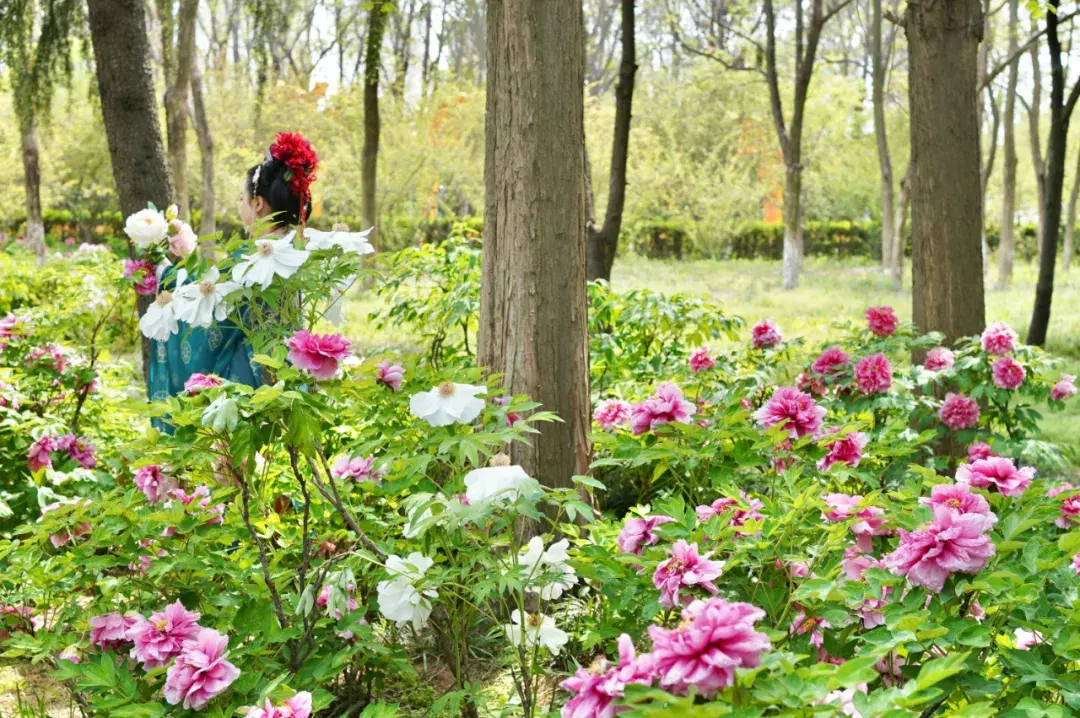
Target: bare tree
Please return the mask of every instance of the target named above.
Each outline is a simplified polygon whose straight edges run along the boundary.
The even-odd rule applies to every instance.
[[[1074,177],[1068,205],[1063,248],[1063,270],[1068,271],[1074,254],[1074,235],[1077,218],[1077,205],[1080,198],[1080,151],[1077,153],[1077,169]]]
[[[199,235],[213,234],[216,230],[215,214],[216,208],[214,185],[214,145],[205,107],[203,82],[198,56],[192,58],[191,77],[191,89],[192,107],[190,111],[198,140],[201,162],[201,180],[200,209],[201,213]]]
[[[889,53],[883,46],[883,23],[882,0],[871,0],[870,50],[872,69],[872,99],[875,136],[880,167],[882,206],[882,263],[889,271],[897,288],[902,284],[903,237],[898,226],[899,215],[897,210],[892,163],[887,134],[885,111],[885,95]],[[887,46],[892,46],[896,26],[892,25]],[[893,248],[894,242],[901,245],[899,251]]]
[[[196,19],[198,10],[198,0],[181,0],[178,15],[173,19],[171,0],[158,0],[158,11],[161,28],[163,66],[167,85],[164,101],[166,116],[168,155],[173,184],[174,196],[181,220],[189,219],[190,205],[186,167],[186,138],[189,96],[194,52],[194,40]]]
[[[362,211],[364,223],[370,227],[377,227],[376,191],[378,154],[381,128],[378,93],[382,44],[388,15],[392,6],[391,0],[374,0],[369,15],[365,54],[363,101],[364,107],[364,142],[361,159],[362,185]]]
[[[1004,289],[1010,281],[1013,269],[1014,255],[1014,245],[1017,156],[1015,142],[1015,110],[1019,65],[1019,57],[1016,57],[1009,66],[1003,121],[1004,129],[1003,152],[1003,187],[1001,226],[998,250],[998,287]],[[1009,0],[1008,34],[1009,38],[1009,57],[1015,55],[1018,49],[1018,0]]]

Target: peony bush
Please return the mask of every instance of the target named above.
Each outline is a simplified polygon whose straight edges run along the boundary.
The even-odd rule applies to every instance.
[[[139,323],[142,334],[159,342],[191,326],[239,316],[261,378],[257,388],[196,374],[178,395],[142,408],[125,433],[111,430],[108,399],[85,389],[97,377],[65,378],[70,366],[101,365],[48,349],[19,313],[3,321],[4,367],[23,410],[0,404],[4,425],[22,443],[2,457],[23,477],[8,491],[26,506],[0,545],[3,658],[48,664],[89,714],[117,716],[195,715],[303,716],[425,710],[437,714],[590,717],[685,715],[1068,715],[1080,709],[1080,495],[1071,453],[1040,438],[1039,413],[1074,400],[1075,383],[1002,324],[945,348],[937,335],[920,336],[888,307],[872,307],[858,323],[838,324],[828,345],[811,348],[766,318],[749,329],[704,300],[590,287],[594,421],[592,471],[561,490],[545,487],[508,457],[554,417],[524,396],[511,396],[472,363],[479,251],[464,240],[409,251],[376,265],[364,233],[302,231],[284,235],[193,239],[190,229],[151,207],[128,220],[139,255],[110,269],[129,311],[135,294],[153,299]],[[370,275],[391,306],[383,321],[420,330],[422,354],[362,356],[332,325],[344,289]],[[78,423],[48,397],[83,390]],[[446,677],[436,688],[415,677],[426,665]],[[52,471],[79,475],[48,488]]]

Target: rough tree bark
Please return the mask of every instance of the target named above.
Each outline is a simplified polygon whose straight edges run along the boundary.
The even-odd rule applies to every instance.
[[[586,232],[587,236],[587,278],[591,280],[602,279],[610,281],[612,267],[616,253],[625,203],[628,152],[632,114],[632,102],[637,67],[635,41],[635,0],[621,0],[622,28],[622,56],[616,93],[616,108],[612,149],[608,198],[603,225],[597,229],[591,210],[587,214]]]
[[[589,392],[585,244],[583,135],[584,45],[580,0],[487,0],[487,93],[485,169],[486,199],[479,348],[479,364],[503,375],[506,392],[527,394],[563,420],[546,425],[530,445],[514,444],[512,459],[547,487],[571,487],[571,477],[588,471]]]
[[[1080,151],[1077,155],[1077,168],[1072,187],[1068,206],[1063,248],[1063,271],[1069,271],[1074,251],[1074,236],[1078,199],[1080,199]]]
[[[906,230],[910,200],[910,166],[900,181],[899,199],[896,206],[894,223],[895,231],[895,240],[891,247],[892,251],[891,269],[893,282],[897,287],[901,287],[903,280],[904,252],[906,245]]]
[[[979,0],[909,0],[904,17],[910,57],[909,87],[911,147],[910,177],[912,210],[913,319],[921,331],[942,331],[947,342],[983,331],[985,315],[980,239],[981,205],[979,178],[980,151],[977,111],[977,52],[984,28]]]
[[[363,96],[364,114],[364,141],[361,158],[362,186],[362,212],[364,224],[368,227],[374,227],[373,236],[378,234],[376,199],[377,163],[381,128],[378,95],[382,44],[388,13],[392,6],[391,0],[375,0],[369,15],[369,26],[366,40]]]
[[[174,21],[172,17],[172,6],[170,0],[160,0],[158,4],[161,21],[163,64],[167,86],[164,97],[167,137],[167,149],[174,193],[173,198],[178,207],[179,217],[185,221],[189,219],[190,202],[186,169],[186,140],[188,100],[194,51],[194,39],[198,0],[181,0],[178,14]],[[174,47],[174,28],[176,38]]]
[[[152,62],[143,3],[138,0],[88,0],[90,33],[95,59],[99,95],[112,166],[121,212],[126,216],[146,207],[149,201],[164,209],[172,194],[171,179],[165,153],[155,100]],[[150,342],[144,338],[142,343],[144,376],[148,366]],[[141,297],[138,305],[140,316],[149,304],[148,298]]]
[[[881,179],[882,214],[882,265],[895,275],[893,242],[898,241],[895,230],[895,201],[893,172],[888,140],[885,113],[885,97],[886,59],[883,52],[882,33],[882,0],[872,0],[872,9],[870,47],[872,70],[872,96],[874,127]]]
[[[214,186],[214,144],[205,109],[203,81],[198,56],[193,58],[191,69],[191,78],[192,116],[200,150],[201,164],[201,186],[200,203],[201,215],[199,231],[200,236],[212,234],[216,231],[215,213],[216,209]]]
[[[1039,55],[1039,44],[1037,43],[1030,49],[1030,54],[1032,69],[1032,98],[1031,103],[1028,107],[1029,137],[1032,159],[1036,180],[1038,207],[1038,221],[1037,236],[1041,237],[1045,219],[1046,166],[1043,154],[1040,133],[1042,76]],[[1035,24],[1033,19],[1033,30]]]
[[[1060,228],[1068,127],[1073,110],[1080,95],[1080,80],[1073,86],[1066,100],[1065,93],[1066,78],[1063,63],[1061,43],[1058,34],[1058,15],[1052,6],[1047,8],[1045,21],[1047,42],[1051,65],[1050,122],[1046,158],[1045,191],[1043,197],[1043,215],[1039,238],[1039,270],[1034,304],[1026,340],[1028,344],[1041,346],[1045,344],[1051,311],[1058,238]]]
[[[24,171],[26,215],[26,235],[27,245],[36,256],[38,266],[44,265],[46,258],[45,234],[40,193],[41,174],[40,169],[40,157],[36,123],[32,117],[22,130],[22,158]]]
[[[1003,190],[1000,238],[998,250],[998,288],[1002,289],[1006,288],[1011,278],[1013,270],[1015,240],[1014,238],[1017,160],[1015,140],[1015,104],[1019,65],[1019,57],[1009,65],[1004,111],[1003,170]],[[1008,27],[1009,57],[1018,51],[1017,29],[1018,25],[1018,0],[1010,0]]]

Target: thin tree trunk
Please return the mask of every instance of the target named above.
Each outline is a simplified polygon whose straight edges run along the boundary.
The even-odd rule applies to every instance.
[[[988,157],[984,159],[980,148],[980,201],[981,205],[980,218],[980,236],[982,265],[984,273],[988,270],[989,251],[985,228],[986,189],[992,169],[994,154],[996,150],[998,114],[993,99],[992,90],[986,81],[989,51],[992,44],[990,20],[990,0],[982,0],[983,40],[980,44],[977,59],[977,75],[979,88],[986,86],[993,112],[994,127],[990,137],[990,148]],[[976,108],[980,142],[981,147],[985,115],[985,108],[981,93],[977,93]]]
[[[981,196],[978,182],[980,157],[977,110],[977,50],[984,29],[979,0],[956,0],[947,4],[933,0],[909,0],[904,18],[910,56],[909,88],[911,145],[910,173],[912,212],[913,317],[921,332],[941,331],[947,342],[981,332],[986,322],[980,252]]]
[[[1003,189],[1001,227],[998,251],[998,288],[1003,289],[1007,287],[1012,275],[1015,249],[1014,239],[1017,159],[1015,140],[1015,110],[1016,92],[1018,80],[1019,57],[1009,67],[1008,82],[1004,106]],[[1018,47],[1017,31],[1018,23],[1018,0],[1009,0],[1009,56],[1016,54]]]
[[[793,289],[797,287],[802,268],[804,249],[804,239],[801,218],[801,190],[802,168],[800,164],[796,164],[786,169],[783,206],[784,238],[782,264],[782,279],[784,289]]]
[[[1077,206],[1080,195],[1080,151],[1077,153],[1077,169],[1074,177],[1068,206],[1063,249],[1063,271],[1069,271],[1074,249],[1073,241],[1076,222]]]
[[[984,274],[989,268],[989,247],[986,232],[985,216],[986,212],[986,196],[996,157],[997,137],[1000,125],[1000,111],[991,86],[987,85],[986,89],[991,110],[992,118],[990,137],[990,146],[988,154],[980,168],[980,195],[981,213],[980,230],[982,263]],[[980,151],[980,161],[982,156]]]
[[[910,184],[909,180],[910,164],[908,170],[900,181],[899,199],[896,206],[896,212],[894,221],[895,233],[892,248],[891,273],[894,284],[898,287],[902,287],[903,280],[904,252],[906,245],[906,228],[910,198]]]
[[[369,14],[369,27],[366,40],[364,89],[363,93],[364,115],[364,142],[361,159],[362,181],[362,211],[364,223],[369,227],[377,227],[376,191],[377,165],[381,125],[379,111],[379,85],[381,52],[388,13],[391,7],[389,0],[375,0]],[[375,228],[373,235],[377,235],[379,229]]]
[[[186,141],[188,98],[191,81],[191,70],[194,52],[195,23],[199,0],[182,0],[177,20],[178,34],[174,73],[169,79],[169,85],[164,98],[166,114],[168,153],[175,199],[181,219],[188,221],[190,205],[186,168]]]
[[[194,58],[191,69],[192,116],[200,150],[202,183],[200,199],[201,215],[199,231],[200,236],[212,234],[216,231],[215,213],[216,207],[214,185],[214,144],[206,113],[204,101],[204,88],[198,58]]]
[[[635,0],[621,0],[622,22],[622,56],[616,93],[616,108],[613,136],[608,199],[603,226],[597,230],[590,210],[587,225],[587,276],[589,280],[603,279],[609,281],[618,243],[625,203],[628,152],[632,114],[632,103],[636,72],[635,21]]]
[[[139,0],[88,0],[90,34],[94,52],[99,95],[112,166],[121,212],[126,216],[146,207],[149,201],[164,208],[172,195],[171,181],[156,107],[152,62],[143,3]],[[148,374],[150,343],[143,337],[142,347],[144,379]],[[149,305],[149,297],[139,297],[138,308],[140,317]]]
[[[871,36],[872,92],[874,127],[881,177],[882,209],[881,213],[882,231],[882,265],[892,272],[894,257],[893,243],[897,240],[895,234],[894,180],[886,126],[884,99],[886,70],[882,44],[882,0],[872,0]]]
[[[1040,134],[1041,95],[1042,79],[1039,55],[1039,43],[1032,46],[1030,53],[1033,77],[1032,86],[1032,100],[1028,109],[1029,135],[1033,167],[1035,172],[1038,204],[1038,227],[1037,236],[1042,237],[1045,215],[1046,167],[1043,155]],[[1033,30],[1036,23],[1033,19]]]
[[[27,247],[36,255],[38,266],[44,265],[47,256],[44,225],[40,193],[41,174],[40,167],[40,156],[35,121],[32,117],[22,133],[22,156],[25,182],[26,232]]]
[[[478,363],[503,376],[507,393],[525,393],[563,420],[547,424],[529,444],[514,444],[513,460],[547,487],[573,487],[572,477],[589,470],[589,386],[586,284],[586,253],[583,187],[583,119],[584,43],[580,0],[487,0],[487,99],[485,169],[486,200]]]

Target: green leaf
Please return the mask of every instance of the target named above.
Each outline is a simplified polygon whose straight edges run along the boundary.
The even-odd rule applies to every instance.
[[[933,686],[947,678],[962,671],[965,663],[971,653],[966,652],[947,655],[943,658],[937,659],[924,663],[916,680],[916,686],[920,690]]]

